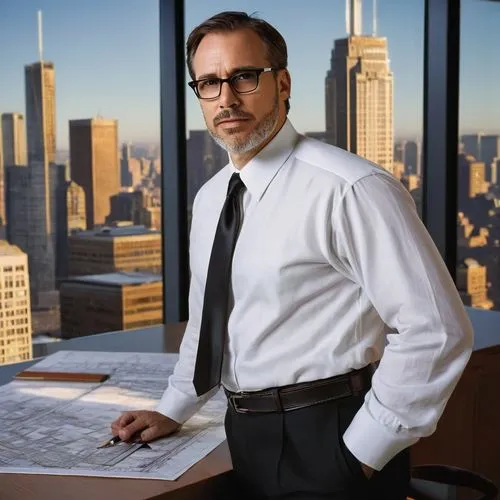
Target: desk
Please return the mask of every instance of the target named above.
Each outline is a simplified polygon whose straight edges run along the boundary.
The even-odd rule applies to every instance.
[[[100,478],[39,475],[0,474],[0,500],[89,500],[148,500],[152,499],[183,500],[213,499],[222,500],[229,494],[232,468],[227,442],[224,442],[175,481]],[[178,352],[185,326],[185,322],[169,325],[77,338],[63,342],[48,344],[46,354],[51,354],[59,350],[77,350],[127,352]],[[15,373],[37,361],[1,367],[2,375],[1,383],[7,383]]]
[[[500,335],[498,327],[500,323],[500,311],[479,311],[467,308],[475,330],[475,351],[439,423],[437,431],[431,436],[418,442],[411,450],[412,464],[439,463],[468,468],[485,475],[500,485],[500,434],[497,423],[497,416],[500,409],[500,399],[497,386],[500,379]],[[65,498],[107,500],[166,499],[185,500],[211,499],[222,500],[230,487],[231,477],[231,465],[227,444],[223,443],[175,482],[97,478],[77,478],[54,476],[0,474],[0,499],[5,500],[57,500]],[[60,350],[81,350],[145,352],[177,352],[185,327],[185,323],[90,336],[48,345],[46,355]],[[16,372],[35,361],[11,366],[0,367],[0,384],[8,382]]]
[[[124,479],[36,475],[0,474],[0,499],[5,500],[114,500],[158,500],[162,499],[175,500],[223,499],[230,485],[231,462],[226,442],[224,442],[179,478],[174,481]]]

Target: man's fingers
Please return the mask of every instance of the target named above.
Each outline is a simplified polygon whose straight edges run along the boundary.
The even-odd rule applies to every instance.
[[[119,418],[116,422],[117,422],[119,427],[124,427],[128,425],[134,421],[136,417],[135,413],[131,412],[124,412]]]
[[[140,439],[144,442],[149,442],[161,437],[165,437],[170,435],[179,430],[180,426],[172,421],[164,421],[162,422],[153,424],[149,427],[141,432]]]
[[[140,435],[140,439],[144,442],[148,442],[158,438],[159,437],[163,436],[163,435],[160,430],[158,425],[154,425],[154,426],[148,428],[142,431]]]
[[[139,432],[148,427],[148,422],[138,416],[135,420],[125,427],[119,430],[118,434],[120,438],[124,441],[128,440],[135,434]]]
[[[114,435],[118,434],[119,430],[131,423],[135,418],[134,414],[131,412],[123,412],[116,420],[112,422],[111,427],[111,431],[112,431]]]

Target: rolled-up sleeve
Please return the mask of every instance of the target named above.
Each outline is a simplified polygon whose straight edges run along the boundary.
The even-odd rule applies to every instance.
[[[412,198],[399,181],[383,173],[363,177],[347,189],[333,214],[332,229],[334,250],[345,268],[369,299],[386,325],[394,332],[387,335],[388,341],[364,403],[343,436],[346,446],[360,461],[377,470],[381,470],[396,454],[424,437],[433,433],[448,401],[471,355],[473,342],[473,331],[468,317],[455,286],[437,249],[416,211]]]

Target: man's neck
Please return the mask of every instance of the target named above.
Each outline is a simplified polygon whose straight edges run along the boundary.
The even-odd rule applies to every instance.
[[[239,170],[242,170],[246,165],[251,160],[263,149],[270,143],[279,132],[286,121],[286,116],[285,119],[281,120],[277,123],[275,128],[272,133],[264,142],[254,149],[245,153],[237,154],[239,153],[230,153],[230,157],[233,165]]]

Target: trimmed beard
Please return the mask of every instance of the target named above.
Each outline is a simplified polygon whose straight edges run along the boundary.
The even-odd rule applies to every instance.
[[[261,146],[270,136],[274,130],[277,124],[279,116],[279,102],[278,95],[277,93],[271,111],[265,115],[248,137],[243,141],[231,144],[226,143],[222,138],[209,128],[207,128],[211,136],[217,144],[229,153],[247,153]],[[233,129],[229,129],[228,131],[231,136]]]

